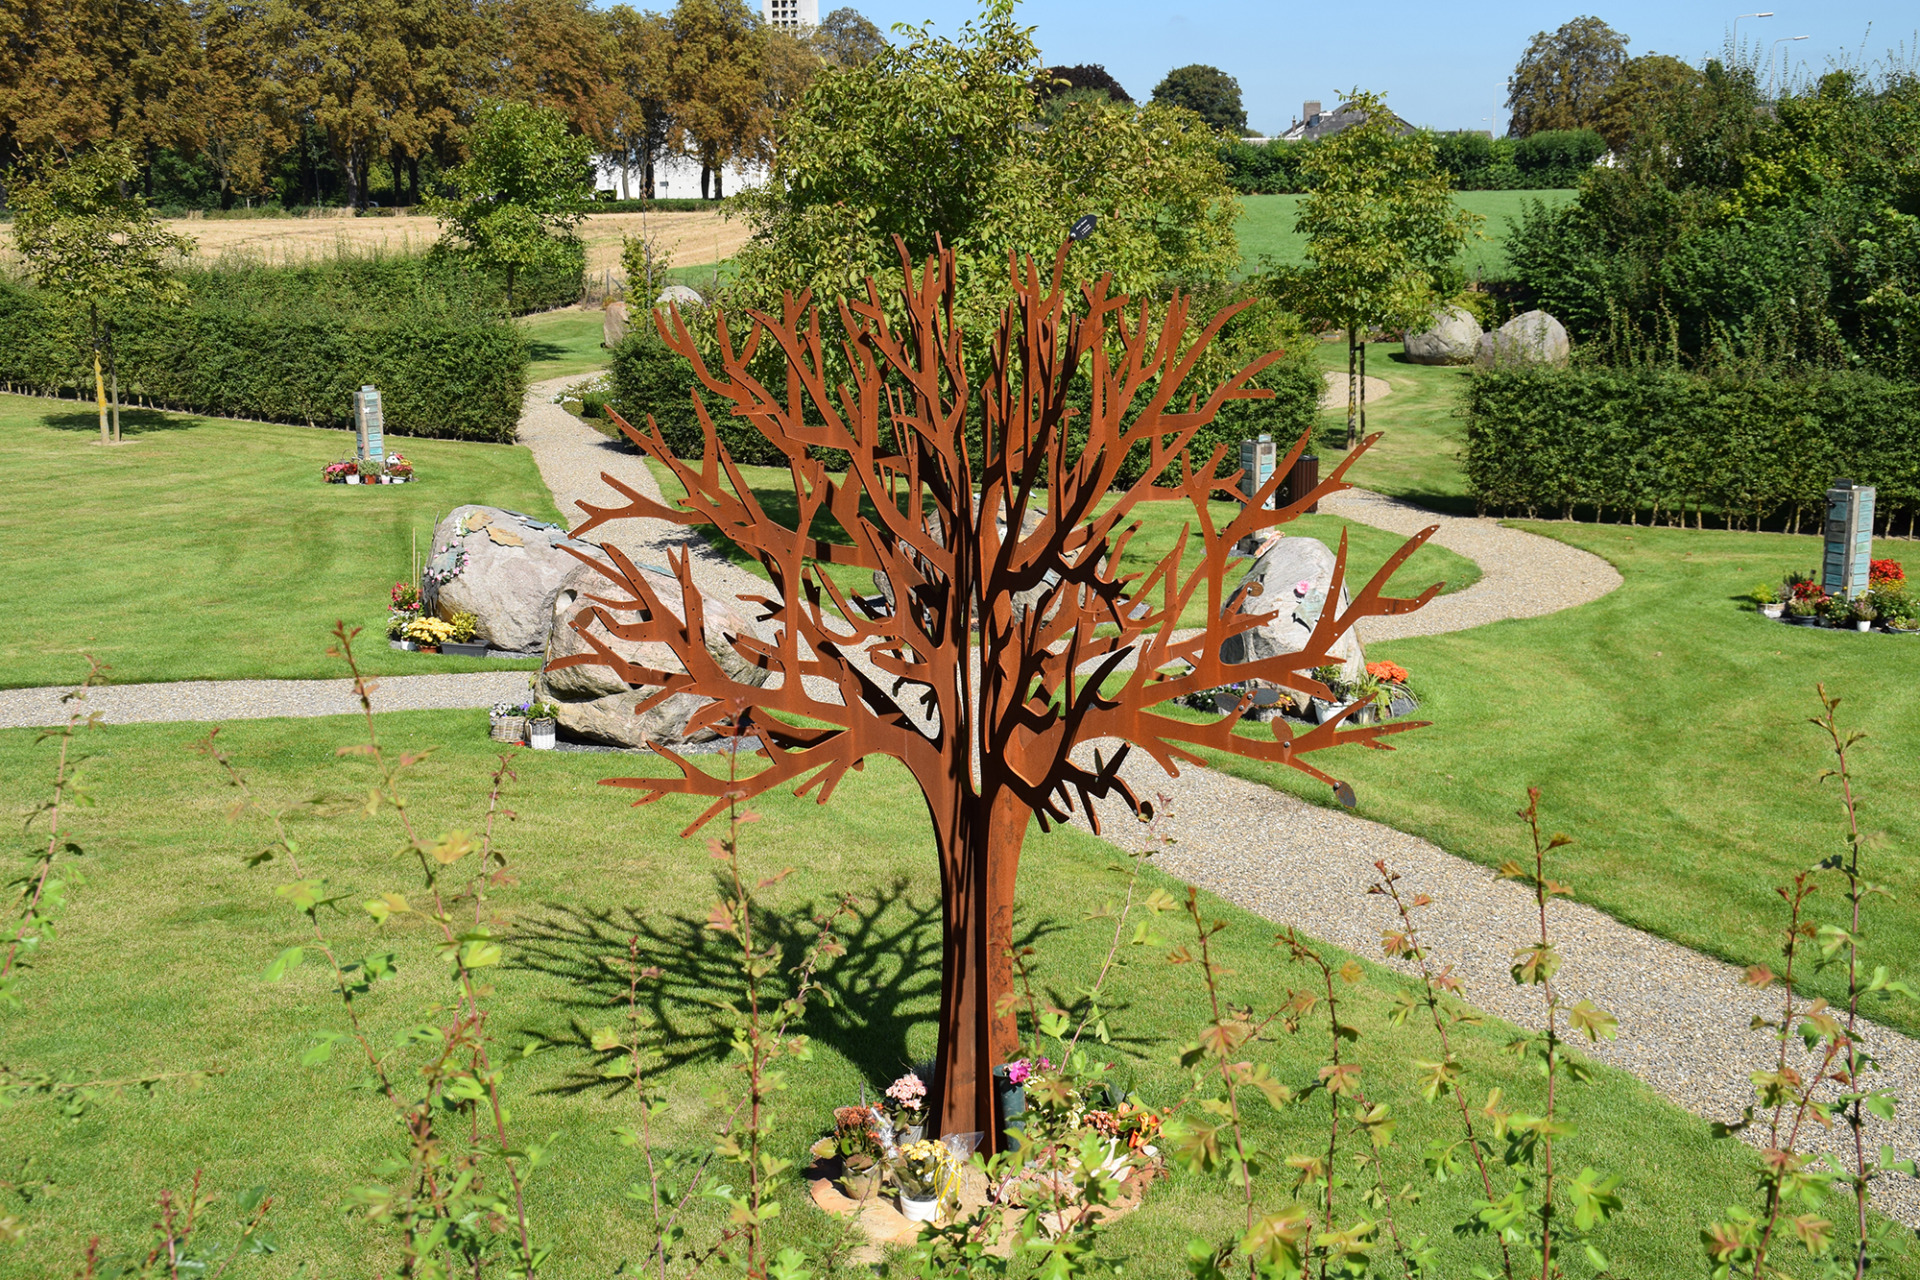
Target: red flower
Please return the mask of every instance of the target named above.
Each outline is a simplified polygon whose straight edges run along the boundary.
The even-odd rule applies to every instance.
[[[1366,669],[1368,674],[1378,680],[1396,684],[1404,684],[1410,676],[1405,668],[1389,661],[1367,662]]]
[[[1875,559],[1870,562],[1869,571],[1869,585],[1881,585],[1905,580],[1904,570],[1899,562],[1891,559]]]

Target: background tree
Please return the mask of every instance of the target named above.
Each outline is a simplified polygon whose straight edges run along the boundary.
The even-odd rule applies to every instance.
[[[1650,54],[1626,61],[1613,78],[1601,100],[1593,126],[1616,154],[1625,152],[1633,133],[1675,110],[1686,95],[1696,92],[1703,82],[1700,71],[1669,55]]]
[[[1057,96],[1072,93],[1099,93],[1111,102],[1131,104],[1135,101],[1119,82],[1100,64],[1083,64],[1071,66],[1057,66],[1045,68],[1034,80],[1034,92],[1037,99],[1043,103]]]
[[[574,231],[590,206],[591,142],[568,130],[566,120],[555,110],[515,101],[486,105],[469,136],[470,158],[446,175],[447,191],[428,200],[429,211],[444,223],[443,243],[506,273],[508,310],[512,311],[515,277],[521,269],[562,259],[580,251]]]
[[[383,148],[383,134],[396,97],[402,95],[406,69],[405,29],[391,0],[271,0],[264,17],[265,45],[271,56],[266,72],[279,88],[292,115],[320,129],[345,182],[345,202],[352,207],[365,206],[369,166]]]
[[[603,151],[616,147],[615,124],[622,94],[610,68],[614,34],[606,16],[585,0],[499,0],[500,39],[499,72],[490,96],[553,108],[563,116],[573,130],[592,140]]]
[[[757,15],[740,0],[679,0],[669,18],[674,46],[669,77],[672,106],[672,142],[701,163],[701,198],[722,196],[720,173],[734,158],[750,154],[764,125],[766,34]]]
[[[185,289],[169,268],[174,260],[193,251],[193,241],[171,233],[154,221],[133,184],[139,173],[129,144],[110,141],[67,160],[51,154],[31,175],[12,174],[8,184],[15,243],[37,285],[86,313],[102,444],[120,439],[117,370],[113,369],[112,326],[116,309],[131,303],[177,301]],[[109,378],[111,382],[111,421],[109,414]],[[103,353],[109,369],[103,374]]]
[[[1214,131],[1226,131],[1238,137],[1246,131],[1246,116],[1237,79],[1214,67],[1202,64],[1191,64],[1171,71],[1153,90],[1152,100],[1157,103],[1182,107],[1197,113]]]
[[[848,68],[862,66],[874,59],[888,45],[885,37],[877,26],[854,9],[845,6],[832,10],[823,18],[811,37],[815,49],[824,61],[835,67]]]
[[[738,197],[754,227],[738,259],[743,299],[774,308],[784,291],[812,290],[824,300],[858,293],[869,276],[890,281],[899,267],[895,236],[916,256],[946,245],[962,264],[959,286],[963,316],[975,335],[988,334],[1012,291],[1004,266],[1008,250],[1048,256],[1067,227],[1085,213],[1098,215],[1103,229],[1075,252],[1087,271],[1114,270],[1118,289],[1146,293],[1168,276],[1224,274],[1237,263],[1232,197],[1212,136],[1180,126],[1189,118],[1171,108],[1082,103],[1066,127],[1034,131],[1031,83],[1040,69],[1031,30],[1015,24],[1011,3],[994,3],[951,40],[919,27],[858,69],[824,69],[786,120],[767,184]]]
[[[1552,33],[1537,32],[1518,62],[1509,83],[1510,135],[1519,138],[1547,130],[1598,129],[1605,92],[1627,61],[1628,37],[1594,16],[1574,18]]]
[[[1449,176],[1438,167],[1431,133],[1404,133],[1380,96],[1355,90],[1346,107],[1364,114],[1362,121],[1328,137],[1306,151],[1300,169],[1309,190],[1297,209],[1296,230],[1306,238],[1307,267],[1277,276],[1278,287],[1302,313],[1346,329],[1349,349],[1348,447],[1364,433],[1366,335],[1376,326],[1403,327],[1423,322],[1438,301],[1460,286],[1454,259],[1479,219],[1454,204]]]
[[[1411,600],[1382,599],[1381,586],[1433,530],[1414,537],[1340,610],[1346,555],[1343,539],[1319,624],[1301,652],[1226,665],[1221,644],[1263,622],[1227,584],[1235,541],[1285,523],[1335,490],[1354,455],[1312,492],[1275,511],[1263,508],[1307,440],[1228,524],[1216,525],[1208,500],[1228,494],[1239,473],[1223,471],[1224,445],[1202,460],[1185,456],[1193,438],[1225,404],[1262,395],[1246,385],[1275,352],[1210,388],[1185,385],[1226,315],[1190,333],[1188,301],[1174,296],[1156,326],[1102,280],[1073,289],[1063,248],[1047,275],[1017,263],[1018,287],[974,367],[952,316],[959,283],[951,250],[916,269],[902,247],[896,306],[871,295],[841,305],[855,375],[836,387],[827,366],[820,308],[790,295],[776,313],[756,311],[742,343],[720,339],[710,360],[676,314],[660,330],[700,379],[704,458],[678,459],[655,424],[622,430],[683,485],[687,496],[671,508],[608,476],[625,505],[587,507],[578,537],[630,516],[713,526],[763,565],[771,587],[760,603],[773,638],[709,634],[688,556],[672,554],[678,608],[619,550],[610,547],[609,587],[573,625],[591,648],[559,665],[607,665],[632,684],[657,690],[640,710],[686,692],[709,700],[691,723],[755,733],[769,764],[737,782],[662,750],[681,776],[610,779],[650,800],[679,793],[712,799],[695,827],[741,799],[790,783],[827,801],[840,781],[874,755],[898,759],[923,791],[933,823],[943,890],[943,979],[933,1112],[937,1133],[981,1132],[998,1145],[991,1069],[1015,1051],[1010,954],[1015,884],[1022,844],[1036,815],[1044,827],[1109,794],[1144,812],[1120,771],[1134,749],[1172,773],[1210,748],[1295,767],[1331,786],[1346,804],[1352,793],[1306,758],[1343,742],[1380,744],[1405,724],[1342,730],[1343,716],[1300,735],[1276,719],[1267,738],[1236,733],[1243,708],[1200,723],[1157,712],[1168,701],[1243,679],[1328,696],[1311,673],[1360,619],[1419,608],[1439,587]],[[713,424],[714,413],[748,425],[783,455],[795,480],[795,525],[786,527],[732,486],[733,460]],[[1119,574],[1132,510],[1147,501],[1188,503],[1195,517],[1186,537],[1147,575]],[[874,618],[855,608],[819,566],[827,558],[887,575],[903,608]],[[1181,471],[1178,487],[1155,487],[1149,475],[1116,489],[1123,461],[1137,445]],[[1212,623],[1197,635],[1177,631],[1184,608],[1203,594]],[[762,347],[776,352],[785,376],[765,380],[750,367]],[[639,655],[664,645],[684,669],[653,667]],[[851,547],[819,539],[830,520],[853,535]],[[844,476],[815,457],[824,447],[847,459]],[[1112,754],[1082,750],[1101,738],[1123,742]]]
[[[667,145],[672,128],[670,70],[673,34],[666,18],[658,13],[637,11],[627,5],[616,5],[607,11],[611,44],[609,71],[620,92],[616,103],[612,128],[614,147],[622,162],[622,198],[627,198],[626,176],[629,169],[639,169],[641,195],[651,200],[655,192],[655,163]]]

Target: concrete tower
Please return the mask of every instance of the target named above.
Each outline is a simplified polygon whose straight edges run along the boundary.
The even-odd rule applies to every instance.
[[[819,0],[762,0],[763,19],[770,25],[786,29],[812,28],[819,25]]]

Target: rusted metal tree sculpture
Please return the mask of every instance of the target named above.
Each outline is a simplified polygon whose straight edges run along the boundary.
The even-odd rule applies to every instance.
[[[1242,680],[1333,696],[1310,675],[1359,619],[1417,608],[1428,599],[1384,599],[1381,585],[1433,530],[1414,537],[1341,609],[1345,536],[1320,619],[1302,651],[1228,666],[1220,658],[1222,641],[1262,624],[1226,585],[1238,540],[1286,522],[1338,489],[1355,453],[1315,489],[1274,510],[1263,507],[1306,444],[1304,437],[1254,501],[1218,527],[1207,500],[1229,494],[1238,472],[1221,473],[1224,448],[1195,463],[1186,446],[1227,402],[1267,395],[1246,385],[1276,352],[1178,407],[1182,384],[1233,308],[1190,336],[1188,300],[1175,296],[1154,323],[1148,306],[1108,295],[1106,280],[1068,292],[1064,246],[1049,276],[1020,263],[978,386],[970,378],[956,321],[953,258],[944,252],[917,270],[902,247],[904,323],[891,320],[876,286],[838,308],[851,385],[831,382],[818,310],[806,295],[786,298],[780,316],[756,311],[740,345],[719,317],[717,362],[704,358],[678,314],[658,321],[663,338],[695,367],[700,388],[770,440],[788,459],[798,503],[795,528],[771,519],[737,469],[702,402],[703,458],[676,459],[656,426],[620,428],[680,481],[688,496],[667,507],[607,475],[625,505],[592,507],[576,538],[618,519],[647,517],[712,526],[764,565],[772,589],[757,600],[773,639],[709,637],[686,555],[671,556],[682,599],[663,602],[643,572],[611,546],[610,591],[573,623],[594,649],[566,661],[603,664],[658,693],[637,712],[682,691],[709,698],[695,725],[751,724],[770,765],[735,783],[662,748],[681,776],[609,779],[651,801],[675,793],[714,798],[690,831],[726,808],[728,791],[753,795],[792,781],[824,802],[847,772],[875,754],[900,760],[923,791],[933,822],[944,893],[943,979],[934,1113],[940,1132],[995,1131],[992,1069],[1016,1048],[1009,952],[1016,869],[1031,818],[1051,824],[1111,793],[1141,811],[1120,770],[1136,747],[1171,774],[1207,748],[1291,766],[1344,791],[1305,757],[1340,743],[1372,744],[1413,724],[1342,729],[1343,717],[1299,734],[1277,719],[1263,738],[1235,734],[1242,706],[1201,724],[1153,710],[1171,699]],[[1118,568],[1139,504],[1186,502],[1194,520],[1151,573],[1122,576]],[[824,562],[862,565],[888,577],[896,607],[870,617],[817,566]],[[619,656],[606,636],[667,646],[686,670],[658,669]],[[757,686],[732,677],[707,645],[728,642],[767,682]],[[784,357],[784,386],[766,386],[752,371],[766,341]],[[1138,446],[1151,455],[1144,478],[1116,489],[1127,454]],[[1210,623],[1196,634],[1176,624],[1198,594]],[[819,459],[819,450],[843,451],[850,463],[840,476]],[[821,537],[826,516],[851,536],[851,547]],[[1151,482],[1177,461],[1183,478],[1169,488]]]

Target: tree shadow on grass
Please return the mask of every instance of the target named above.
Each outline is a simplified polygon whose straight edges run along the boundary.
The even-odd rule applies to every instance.
[[[195,416],[142,408],[127,408],[123,406],[121,413],[121,428],[123,436],[133,436],[165,431],[187,430],[204,425],[204,420]],[[98,434],[99,426],[97,409],[52,412],[43,419],[46,425],[56,430]]]
[[[631,1074],[602,1075],[627,1063],[626,1049],[594,1050],[591,1035],[597,1026],[626,1032],[631,967],[659,973],[638,978],[637,1001],[646,1025],[645,1040],[661,1057],[653,1072],[729,1058],[733,1033],[720,1013],[722,1005],[744,1006],[745,990],[736,936],[710,928],[706,915],[648,913],[633,907],[591,910],[550,902],[542,914],[522,923],[511,965],[560,980],[561,989],[548,1000],[568,1015],[565,1032],[525,1031],[546,1047],[567,1050],[581,1060],[545,1092],[568,1096],[596,1090],[616,1094],[632,1087]],[[909,1032],[937,1017],[941,983],[941,911],[938,896],[916,899],[904,878],[855,895],[852,915],[836,920],[835,932],[845,952],[825,959],[816,974],[824,998],[812,997],[795,1032],[836,1050],[870,1081],[888,1081],[914,1064]],[[751,922],[755,946],[777,953],[774,971],[763,987],[763,1006],[791,994],[793,973],[819,931],[813,920],[833,907],[814,900],[785,912],[755,908]],[[1023,926],[1014,945],[1039,947],[1067,925],[1043,918]],[[731,896],[731,888],[716,878],[716,896]],[[1061,1004],[1060,992],[1042,997]]]

